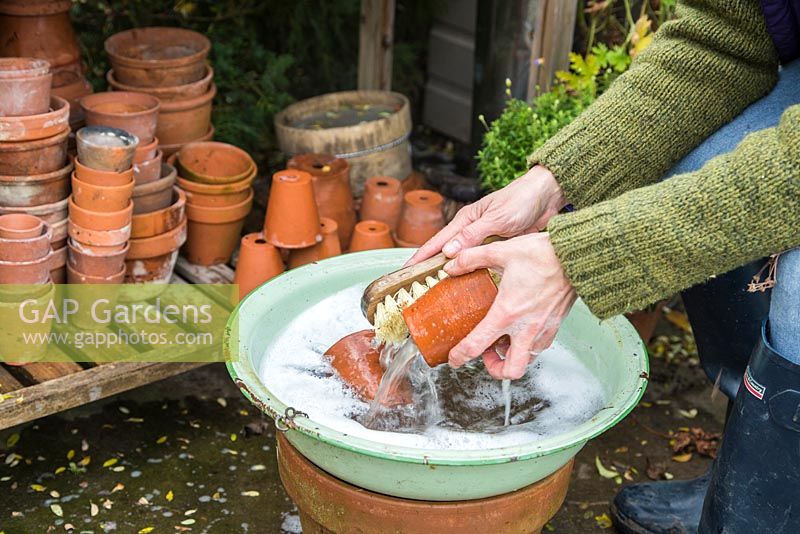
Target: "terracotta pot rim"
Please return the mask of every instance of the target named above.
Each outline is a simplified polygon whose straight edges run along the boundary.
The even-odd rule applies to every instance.
[[[6,116],[0,118],[0,124],[5,123],[15,125],[19,124],[24,133],[16,133],[20,128],[6,127],[0,133],[0,141],[4,142],[13,141],[23,141],[41,139],[51,137],[64,130],[69,128],[69,103],[64,99],[51,93],[50,102],[50,109],[45,113],[34,115],[10,117]],[[41,123],[40,127],[27,128],[28,123],[33,127]],[[42,136],[42,131],[48,133]]]
[[[119,178],[121,181],[127,174],[132,180],[134,176],[133,167],[121,172],[109,171],[96,169],[89,167],[80,162],[79,158],[76,155],[73,161],[75,168],[73,175],[78,177],[82,182],[94,185],[96,182],[90,182],[86,180],[85,175],[94,175],[98,176],[98,180],[106,180],[112,178]],[[123,185],[128,183],[127,181]]]
[[[186,205],[187,218],[193,222],[209,224],[225,224],[243,219],[249,214],[254,196],[254,192],[251,190],[247,198],[243,201],[234,205],[217,207],[209,206],[199,206],[188,203]]]
[[[71,130],[68,128],[51,136],[37,139],[17,141],[0,142],[0,153],[17,152],[21,152],[39,149],[58,144],[62,142],[69,137]]]
[[[161,177],[153,181],[135,185],[133,191],[133,198],[135,198],[148,195],[166,188],[166,183],[174,184],[177,174],[176,168],[168,163],[161,163]],[[166,170],[166,175],[164,174]]]
[[[337,157],[331,154],[319,153],[313,152],[311,153],[297,154],[287,163],[287,167],[299,169],[310,174],[315,178],[320,179],[338,178],[339,174],[348,170],[349,164],[346,159]],[[326,162],[322,165],[327,165],[331,167],[328,172],[322,172],[321,167],[317,168],[312,162],[312,160],[323,160]]]
[[[126,208],[120,210],[105,212],[96,211],[80,207],[75,203],[72,194],[68,198],[68,207],[70,215],[70,219],[73,219],[72,212],[80,213],[82,217],[91,217],[95,219],[106,219],[123,215],[127,212],[133,213],[133,201],[131,200]],[[87,228],[77,225],[88,230],[99,230],[94,228]],[[101,229],[98,231],[105,231]]]
[[[252,157],[244,150],[232,144],[216,141],[200,141],[187,143],[175,154],[176,168],[178,167],[190,176],[184,176],[185,179],[201,183],[216,184],[222,184],[238,182],[249,176],[253,172],[256,165]],[[205,149],[217,149],[235,154],[241,160],[245,162],[247,166],[246,170],[234,175],[219,175],[199,172],[188,167],[181,162],[181,153],[194,149],[202,150]]]
[[[132,238],[130,241],[130,250],[126,259],[132,259],[132,260],[158,257],[179,249],[186,241],[186,233],[188,222],[187,217],[184,215],[178,225],[163,233],[142,238]],[[183,236],[177,238],[179,242],[172,245],[173,241],[183,232]],[[150,250],[141,250],[144,248]]]
[[[104,185],[88,182],[77,177],[76,171],[73,171],[71,177],[74,182],[78,182],[79,185],[83,185],[85,187],[99,190],[104,191],[110,191],[129,188],[130,187],[134,187],[130,184],[136,184],[131,173],[129,181],[123,184],[117,185]]]
[[[0,175],[0,183],[4,183],[8,185],[29,185],[33,183],[43,183],[60,179],[73,171],[74,166],[72,162],[68,160],[67,165],[58,170],[47,173],[35,175]]]
[[[400,193],[402,190],[402,182],[396,178],[389,176],[377,175],[379,176],[373,176],[369,178],[365,181],[365,191],[369,184],[375,183],[377,187],[390,189],[391,193]],[[385,182],[386,186],[380,184],[380,182]]]
[[[176,143],[174,144],[159,144],[159,148],[165,153],[170,153],[170,157],[176,153],[179,149],[187,143]],[[213,123],[209,123],[209,129],[204,135],[197,139],[189,142],[195,142],[207,140],[212,139],[215,133],[215,128]]]
[[[212,82],[214,75],[214,70],[211,65],[205,64],[206,74],[199,80],[185,84],[171,86],[139,87],[129,85],[118,81],[115,77],[113,68],[109,69],[106,75],[107,83],[112,87],[120,87],[123,91],[134,92],[143,92],[159,98],[158,94],[171,93],[181,94],[183,88],[195,86],[201,86]],[[166,100],[161,103],[170,102]]]
[[[17,80],[42,78],[48,76],[52,76],[51,65],[46,59],[26,56],[18,57],[0,57],[0,80]],[[10,69],[5,67],[24,64],[24,68],[16,68]]]
[[[26,207],[6,207],[0,206],[0,214],[15,213],[27,213],[33,215],[49,214],[67,209],[68,203],[68,196],[62,200],[52,203]]]
[[[131,224],[128,224],[120,228],[107,230],[99,229],[89,229],[77,224],[73,220],[68,223],[68,237],[88,246],[118,246],[123,244],[130,239]],[[81,238],[76,238],[74,234],[79,234]]]
[[[404,194],[404,201],[416,207],[419,206],[438,206],[442,204],[444,200],[441,194],[435,191],[423,189],[419,189],[415,190],[409,191]],[[421,198],[424,195],[431,197],[430,200]]]
[[[102,115],[130,118],[134,118],[151,114],[160,110],[161,103],[157,97],[142,92],[124,91],[106,91],[83,96],[79,101],[79,105],[87,112],[91,112]],[[114,112],[98,111],[91,106],[107,102],[116,102],[115,95],[119,100],[123,97],[133,99],[145,100],[149,102],[149,106],[145,110],[130,112]]]
[[[140,239],[146,237],[151,237],[151,235],[141,236],[137,236],[137,226],[141,227],[146,224],[145,221],[149,219],[157,220],[165,217],[169,212],[183,210],[184,213],[180,220],[186,219],[185,211],[186,199],[185,191],[176,186],[172,186],[173,196],[173,200],[170,205],[155,211],[133,215],[132,220],[132,229],[131,238]],[[175,227],[171,227],[166,230],[170,230]]]
[[[54,0],[47,2],[26,3],[24,2],[10,2],[6,3],[0,2],[0,14],[16,16],[30,16],[53,15],[63,13],[69,11],[72,4],[71,0]]]
[[[41,264],[50,262],[52,258],[53,254],[52,248],[45,256],[38,259],[29,261],[6,261],[0,260],[0,267],[5,266],[34,267],[41,265]]]
[[[372,229],[368,232],[373,235],[382,235],[391,233],[390,227],[384,222],[378,220],[370,219],[366,219],[358,222],[355,227],[362,229],[366,226],[370,226],[370,225],[379,227],[376,231],[372,231]]]
[[[202,95],[185,100],[180,100],[168,102],[163,102],[161,106],[160,111],[164,113],[168,113],[189,110],[204,105],[212,100],[215,96],[217,92],[216,84],[212,83],[208,91]]]
[[[396,233],[393,233],[392,236],[396,245],[398,245],[394,248],[410,248],[417,249],[422,245],[419,245],[399,239],[396,235]]]
[[[98,283],[109,283],[109,281],[119,278],[121,280],[116,283],[121,283],[124,278],[126,270],[124,264],[120,272],[110,276],[99,276],[89,275],[81,272],[77,270],[73,267],[67,262],[65,266],[68,272],[71,272],[80,277],[91,280],[97,280],[101,282],[87,282],[87,284]]]
[[[112,257],[121,255],[125,255],[129,252],[130,246],[130,240],[125,243],[122,249],[111,252],[107,254],[100,254],[84,248],[80,242],[71,237],[69,237],[65,246],[69,248],[69,250],[74,251],[85,256],[90,256],[94,258]],[[98,248],[100,246],[87,245],[94,248]]]
[[[253,168],[248,176],[239,181],[226,183],[211,184],[192,181],[177,175],[176,181],[180,187],[192,193],[210,195],[222,195],[239,193],[250,187],[257,175],[257,169]]]
[[[156,157],[155,154],[152,158],[143,160],[137,158],[137,155],[141,153],[147,153],[152,151],[159,152],[159,141],[155,135],[149,143],[142,145],[141,141],[134,154],[133,164],[144,164],[150,161]]]
[[[151,68],[161,68],[182,66],[204,60],[211,49],[211,42],[207,37],[200,33],[187,29],[174,27],[150,26],[151,27],[136,28],[116,33],[105,40],[104,48],[112,62],[117,62],[128,67]],[[115,46],[123,44],[126,40],[140,40],[135,37],[136,33],[143,34],[168,35],[173,42],[184,42],[191,41],[200,44],[200,48],[191,54],[177,58],[163,59],[140,59],[123,55],[115,50]]]

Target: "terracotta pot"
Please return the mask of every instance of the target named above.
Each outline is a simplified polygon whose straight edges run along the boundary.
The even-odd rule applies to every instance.
[[[133,174],[137,185],[143,185],[158,180],[161,176],[162,163],[163,155],[162,151],[158,150],[152,159],[139,163],[133,162]]]
[[[196,142],[185,145],[176,155],[177,168],[183,178],[197,182],[212,184],[221,184],[237,182],[251,175],[256,164],[247,152],[235,146],[225,143],[209,141],[210,142]]]
[[[405,194],[401,216],[396,232],[397,240],[419,247],[445,226],[444,216],[442,211],[443,203],[443,198],[439,193],[427,190],[414,190]]]
[[[160,109],[156,134],[163,145],[183,144],[197,140],[209,133],[213,98],[216,94],[216,87],[213,83],[208,92],[203,95],[189,99],[163,103]]]
[[[52,76],[49,64],[46,60],[26,57],[11,57],[9,58],[0,58],[0,92],[3,96],[0,100],[0,116],[26,116],[43,114],[49,111]]]
[[[48,225],[44,224],[41,220],[37,219],[40,224],[37,226],[35,233],[27,232],[20,232],[28,237],[0,237],[0,261],[15,262],[28,262],[38,260],[48,255],[51,251],[51,246],[52,232]],[[10,217],[29,217],[20,214],[0,216],[0,224],[5,228],[8,222],[5,218]],[[7,235],[12,235],[19,232],[12,232],[8,234],[4,230],[2,233]]]
[[[483,499],[460,501],[420,501],[387,496],[353,486],[324,472],[300,454],[281,433],[276,433],[278,441],[278,468],[280,477],[286,491],[298,508],[303,532],[315,534],[371,532],[419,534],[423,533],[450,534],[485,533],[500,534],[538,534],[544,526],[559,510],[566,497],[573,465],[572,459],[551,475],[533,484],[511,493]]]
[[[205,74],[205,62],[211,47],[209,40],[201,34],[189,30],[172,27],[150,27],[133,29],[114,34],[105,41],[105,50],[114,69],[115,77],[119,82],[136,87],[165,87],[188,84],[201,80]]]
[[[495,299],[497,292],[497,288],[488,270],[483,269],[460,276],[445,278],[401,312],[411,336],[427,363],[432,367],[448,362],[449,351],[473,330],[485,316]]]
[[[66,0],[55,1],[45,0],[3,0],[0,4],[0,25],[4,35],[18,37],[0,39],[0,56],[15,57],[35,57],[48,60],[53,72],[76,65],[80,58],[79,46],[69,18],[70,1]]]
[[[161,178],[151,182],[135,186],[133,190],[134,214],[138,214],[147,213],[165,208],[172,202],[172,189],[176,179],[176,171],[174,167],[168,164],[162,164],[161,171]]]
[[[187,222],[184,218],[179,225],[164,233],[149,237],[131,240],[131,249],[126,260],[126,283],[166,283],[170,281],[179,252],[180,247],[187,241]]]
[[[392,177],[384,176],[375,176],[366,181],[359,214],[362,220],[376,220],[386,223],[393,233],[396,232],[403,203],[402,182]]]
[[[66,217],[62,220],[50,225],[52,237],[51,238],[51,246],[54,250],[62,248],[66,246],[66,241],[68,237],[68,217]]]
[[[356,216],[353,204],[353,197],[350,182],[349,166],[346,160],[325,154],[302,154],[291,158],[287,164],[287,168],[294,168],[311,174],[314,186],[315,199],[320,216],[332,219],[337,222],[340,242],[344,248],[348,248],[356,220]]]
[[[179,177],[177,179],[178,186],[186,192],[187,202],[197,206],[222,207],[237,204],[243,201],[249,196],[252,183],[256,176],[255,167],[250,176],[239,182],[215,185],[198,183]]]
[[[116,186],[105,186],[87,183],[82,181],[73,174],[72,179],[72,199],[79,207],[98,212],[115,212],[124,209],[131,201],[134,189],[134,182],[132,178],[127,184]]]
[[[69,195],[70,187],[69,179],[73,169],[72,163],[68,163],[65,167],[49,173],[26,176],[0,176],[0,204],[3,208],[39,206],[45,204],[49,204],[61,201]]]
[[[48,251],[48,254],[35,260],[15,262],[13,261],[0,261],[0,284],[46,284],[49,280],[52,251]]]
[[[292,269],[310,263],[339,255],[342,253],[338,230],[336,221],[326,217],[320,217],[320,230],[322,234],[322,241],[311,247],[291,250],[289,256],[289,268]]]
[[[41,174],[52,172],[61,168],[66,164],[68,139],[70,132],[68,128],[51,137],[29,141],[0,143],[0,175],[18,175]]]
[[[125,258],[128,253],[130,246],[127,242],[122,248],[118,247],[88,247],[84,246],[80,243],[70,239],[67,244],[68,248],[68,265],[75,271],[91,276],[98,276],[105,277],[112,276],[119,272],[125,265]]]
[[[157,137],[154,137],[150,142],[143,144],[141,140],[135,151],[132,164],[141,164],[153,159],[157,154],[159,141]]]
[[[166,144],[159,143],[159,147],[162,151],[165,157],[171,156],[176,153],[187,143],[185,142],[180,142],[182,143]],[[199,142],[208,141],[213,139],[215,131],[213,124],[209,124],[209,128],[207,132],[202,136],[189,142]]]
[[[24,213],[38,217],[48,224],[52,227],[61,221],[67,218],[68,214],[68,201],[65,197],[63,200],[53,203],[27,207],[12,207],[0,205],[0,215],[10,213]]]
[[[205,64],[205,74],[200,80],[190,83],[181,85],[169,86],[139,87],[122,83],[116,79],[113,69],[109,70],[106,76],[107,81],[110,87],[117,91],[130,91],[146,93],[157,98],[162,102],[169,102],[188,99],[200,96],[207,93],[213,79],[214,72],[211,66]]]
[[[50,279],[53,284],[62,284],[66,283],[66,265],[68,253],[66,244],[58,249],[53,250],[52,261],[50,268]]]
[[[79,130],[76,134],[78,159],[86,166],[97,170],[117,172],[122,172],[131,168],[133,158],[139,139],[134,135],[120,129],[104,126],[87,126]]]
[[[221,207],[193,206],[190,202],[185,206],[188,219],[188,238],[183,249],[188,261],[200,265],[214,265],[228,262],[240,238],[245,219],[249,213],[253,203],[253,195],[252,191],[246,200],[236,205]]]
[[[0,216],[0,238],[15,240],[16,239],[27,239],[40,236],[44,229],[44,223],[40,218],[27,214],[9,214]]]
[[[62,70],[55,73],[53,77],[53,85],[51,90],[52,94],[67,100],[70,106],[69,122],[72,129],[77,130],[74,126],[83,123],[85,118],[83,110],[80,105],[80,99],[85,96],[93,93],[93,89],[90,83],[80,71]]]
[[[379,221],[366,220],[356,224],[349,252],[355,252],[374,249],[393,248],[394,244],[388,225]]]
[[[251,291],[268,280],[284,272],[285,268],[279,250],[265,240],[262,233],[250,233],[241,238],[239,255],[233,282],[239,286],[239,299],[243,299]]]
[[[131,239],[138,239],[150,237],[170,231],[178,225],[184,218],[185,213],[186,197],[185,193],[177,187],[172,187],[172,195],[171,204],[165,208],[147,213],[139,214],[134,214],[132,218],[132,224]]]
[[[278,247],[288,249],[307,248],[321,241],[320,222],[315,200],[311,176],[305,172],[291,169],[276,172],[273,176],[265,219],[264,234],[268,242]]]
[[[90,126],[106,126],[120,129],[136,136],[140,142],[146,144],[151,142],[155,135],[160,105],[158,98],[143,93],[131,92],[103,92],[89,95],[82,98],[80,104],[84,111],[86,123]]]
[[[375,346],[374,341],[375,334],[373,330],[369,329],[350,334],[339,340],[325,352],[325,356],[329,358],[332,366],[346,383],[350,385],[362,399],[371,400],[376,396],[384,370],[380,364],[380,354],[382,346]],[[392,405],[401,404],[406,404],[407,398],[407,393],[393,398]]]
[[[125,276],[125,268],[114,274],[109,276],[97,276],[76,271],[68,262],[66,266],[67,276],[67,283],[72,284],[119,284],[123,283]]]
[[[131,201],[127,207],[121,210],[113,212],[102,212],[85,209],[76,205],[71,196],[68,203],[69,209],[69,235],[74,239],[85,244],[101,246],[109,246],[124,243],[130,237],[133,202]]]
[[[632,312],[626,313],[626,317],[634,327],[639,335],[646,344],[650,341],[660,320],[663,315],[662,309],[665,303],[663,300],[654,306],[653,309],[640,310]]]
[[[132,167],[126,170],[120,172],[99,170],[88,167],[82,164],[77,157],[74,160],[75,168],[74,175],[80,180],[86,183],[103,186],[121,186],[129,184],[133,180],[134,174],[134,170]]]
[[[66,100],[56,96],[50,96],[50,109],[44,113],[17,117],[0,117],[0,142],[16,142],[42,139],[54,136],[69,128],[69,105]]]

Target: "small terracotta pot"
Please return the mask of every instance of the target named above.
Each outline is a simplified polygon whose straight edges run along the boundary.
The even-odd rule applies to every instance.
[[[66,163],[69,129],[65,130],[49,138],[30,141],[0,143],[0,175],[17,175],[42,174],[55,171],[63,167]]]
[[[0,216],[0,238],[8,239],[12,240],[33,238],[41,235],[44,229],[45,224],[40,218],[27,214],[9,214]]]
[[[433,367],[447,362],[450,350],[472,331],[485,316],[489,310],[497,294],[497,288],[488,270],[482,269],[461,276],[445,278],[406,308],[402,312],[411,337],[429,366]]]
[[[256,176],[255,167],[250,176],[239,182],[215,185],[198,183],[187,180],[179,176],[177,179],[177,185],[186,192],[187,202],[197,206],[222,207],[237,204],[243,201],[249,196],[252,183]]]
[[[75,204],[74,200],[71,196],[68,203],[70,224],[69,235],[82,243],[104,246],[122,243],[127,240],[130,234],[133,205],[132,200],[127,207],[121,210],[112,212],[101,212],[82,208]],[[116,238],[110,235],[110,242],[93,242],[82,239],[80,235],[75,235],[73,228],[80,230],[89,231],[99,231],[103,233],[116,234]]]
[[[47,138],[58,134],[69,128],[69,104],[62,98],[55,96],[51,96],[49,110],[40,114],[15,117],[0,117],[0,142],[15,142],[28,141]]]
[[[134,172],[133,167],[124,171],[118,172],[93,169],[82,164],[78,158],[74,158],[75,169],[74,174],[77,178],[85,183],[103,186],[121,186],[129,184],[133,180]]]
[[[239,299],[243,299],[251,291],[268,280],[284,272],[285,268],[279,250],[265,240],[262,233],[250,233],[241,238],[239,255],[233,282],[239,286]]]
[[[444,216],[442,211],[443,203],[443,198],[439,193],[427,190],[414,190],[405,194],[401,217],[397,228],[396,235],[399,241],[419,247],[445,226]]]
[[[48,224],[52,227],[56,224],[67,218],[68,214],[68,201],[65,197],[63,200],[53,203],[27,207],[12,207],[0,205],[0,215],[10,213],[24,213],[38,217]]]
[[[5,284],[46,284],[49,280],[52,251],[49,251],[46,255],[35,260],[15,262],[13,261],[0,261],[0,285]]]
[[[53,249],[52,262],[50,268],[50,279],[53,284],[62,284],[66,283],[66,265],[68,253],[66,244],[58,249]]]
[[[209,141],[210,142],[195,142],[184,145],[176,155],[177,167],[182,177],[192,181],[211,184],[226,184],[240,181],[252,174],[255,164],[249,154],[238,147],[225,143]]]
[[[322,234],[322,241],[311,247],[291,250],[289,256],[289,268],[292,269],[310,263],[339,255],[342,253],[338,230],[336,221],[326,217],[320,217],[320,230]]]
[[[163,103],[160,109],[156,134],[164,150],[163,145],[183,144],[197,140],[209,132],[213,99],[216,94],[216,86],[212,84],[208,92],[203,95],[189,99]]]
[[[52,237],[51,238],[51,246],[54,250],[62,248],[66,246],[66,241],[68,237],[68,217],[65,218],[50,225]]]
[[[253,203],[253,195],[252,191],[246,200],[236,205],[221,207],[193,206],[190,202],[186,206],[186,211],[189,222],[188,231],[188,238],[183,248],[185,255],[190,262],[200,265],[214,265],[228,262],[240,238],[245,219],[249,213]]]
[[[158,98],[147,94],[134,92],[102,92],[85,96],[80,100],[80,104],[84,111],[87,126],[106,126],[120,129],[134,135],[144,144],[150,143],[154,139],[160,105]]]
[[[164,208],[159,210],[141,214],[134,214],[132,218],[132,224],[131,239],[138,239],[150,237],[170,231],[178,225],[184,218],[185,213],[186,197],[185,193],[177,187],[173,187],[172,192],[172,201],[170,205]]]
[[[374,220],[381,221],[387,224],[392,232],[396,231],[403,203],[402,182],[396,178],[385,176],[375,176],[366,181],[360,209],[360,220]]]
[[[350,182],[349,166],[346,160],[325,154],[302,154],[291,158],[287,163],[287,167],[297,169],[311,174],[314,186],[315,198],[320,217],[327,217],[337,222],[340,241],[341,245],[346,249],[349,245],[356,219]]]
[[[181,85],[169,86],[139,87],[125,84],[117,80],[112,69],[108,71],[106,78],[109,85],[114,91],[129,91],[146,93],[157,98],[162,102],[169,102],[201,96],[207,92],[212,82],[213,78],[214,72],[211,66],[205,64],[205,75],[200,80],[190,83]]]
[[[184,143],[165,144],[159,143],[159,147],[162,151],[165,158],[175,154],[187,143],[183,142]],[[209,129],[203,136],[188,142],[202,142],[212,140],[214,136],[215,130],[213,124],[209,124]]]
[[[180,247],[187,241],[187,222],[185,217],[177,226],[164,233],[145,238],[131,239],[130,245],[131,249],[126,260],[126,283],[168,283],[171,279],[174,267],[177,260]]]
[[[83,110],[80,105],[80,98],[93,93],[93,88],[81,71],[62,70],[54,73],[53,79],[53,83],[51,91],[53,95],[58,96],[66,100],[70,104],[69,122],[72,129],[77,130],[73,125],[83,124],[85,118]]]
[[[320,222],[315,200],[312,179],[308,173],[297,170],[284,170],[276,172],[273,176],[266,214],[264,230],[265,238],[276,247],[288,249],[306,248],[312,246],[321,241]]]
[[[67,283],[72,284],[119,284],[123,283],[125,276],[125,271],[124,267],[119,272],[109,276],[97,276],[76,271],[68,262],[66,266],[67,276]]]
[[[144,163],[154,158],[157,154],[159,141],[157,137],[155,137],[148,143],[144,143],[140,142],[136,149],[132,163],[137,164]]]
[[[49,110],[52,79],[49,63],[43,59],[19,57],[0,58],[0,92],[3,96],[0,100],[0,116],[27,116],[45,113]]]
[[[324,353],[330,360],[331,364],[345,382],[350,385],[361,398],[367,400],[372,400],[377,393],[384,370],[380,364],[380,354],[382,346],[375,346],[374,341],[375,334],[373,330],[369,329],[350,334],[339,340]],[[398,396],[390,405],[404,404],[402,396]]]
[[[97,170],[117,172],[122,172],[131,168],[133,158],[138,142],[138,137],[121,129],[103,126],[87,126],[77,131],[76,135],[78,159],[86,166]]]
[[[163,152],[158,150],[155,156],[149,160],[139,163],[133,162],[133,174],[137,185],[143,185],[158,180],[161,176],[161,172],[163,156]]]
[[[131,201],[134,189],[134,182],[132,178],[127,184],[116,186],[105,186],[87,183],[82,181],[73,174],[72,179],[72,196],[73,200],[79,207],[98,212],[115,212],[124,209]]]
[[[28,262],[38,260],[48,255],[51,251],[51,244],[52,232],[48,225],[42,223],[38,228],[38,232],[28,237],[0,237],[0,261],[15,262]],[[24,215],[5,215],[0,217],[0,224],[5,225],[9,221],[2,221],[7,217],[27,217]]]
[[[122,248],[116,247],[108,247],[104,251],[102,247],[86,247],[75,241],[70,239],[67,244],[68,248],[68,264],[76,271],[88,275],[105,277],[114,275],[124,267],[126,254],[128,253],[130,246],[127,242]]]
[[[161,178],[151,182],[134,186],[133,191],[134,214],[141,214],[159,210],[168,207],[172,201],[172,189],[176,179],[176,170],[172,165],[166,164],[162,164],[161,169]]]
[[[355,252],[367,250],[387,248],[394,248],[394,243],[388,225],[380,221],[366,220],[356,224],[349,252]]]
[[[63,200],[69,195],[70,187],[70,176],[74,167],[70,161],[65,167],[49,173],[25,176],[0,176],[0,205],[4,208],[23,208],[58,202]]]
[[[115,77],[119,82],[136,87],[166,87],[189,84],[202,79],[205,74],[205,62],[211,47],[210,41],[203,35],[189,30],[172,27],[150,27],[146,28],[136,28],[114,34],[105,41],[105,50],[114,69]]]

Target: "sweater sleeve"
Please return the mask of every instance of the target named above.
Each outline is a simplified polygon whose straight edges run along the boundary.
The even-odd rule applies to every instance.
[[[556,176],[569,202],[579,208],[612,198],[624,192],[654,182],[676,162],[704,139],[741,112],[745,107],[769,91],[777,79],[777,54],[767,31],[758,0],[680,0],[677,9],[677,19],[666,23],[656,32],[653,42],[633,62],[629,70],[618,78],[588,109],[530,156],[529,165],[542,164]]]
[[[657,184],[641,188],[575,212],[553,217],[548,226],[555,251],[575,289],[596,315],[602,318],[644,306],[706,279],[763,256],[800,245],[800,104],[784,111],[778,126],[750,134],[731,152],[714,158],[698,171],[677,176]]]

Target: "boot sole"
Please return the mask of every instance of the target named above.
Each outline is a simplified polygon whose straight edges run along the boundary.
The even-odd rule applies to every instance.
[[[615,527],[619,532],[619,534],[659,534],[645,528],[629,519],[620,513],[615,502],[612,501],[610,509],[612,521]],[[676,530],[675,534],[683,534]]]

